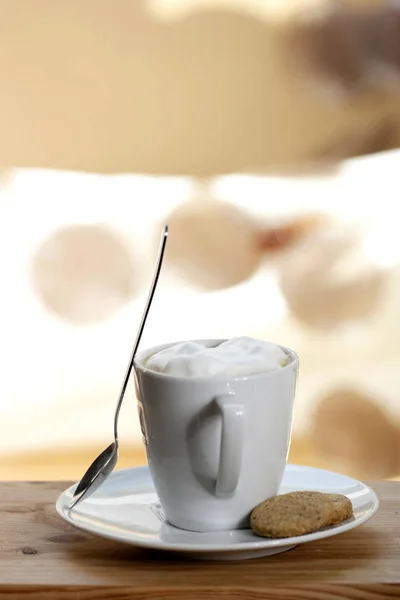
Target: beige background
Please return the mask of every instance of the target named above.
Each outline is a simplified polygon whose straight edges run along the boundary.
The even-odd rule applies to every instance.
[[[318,97],[287,69],[284,59],[286,25],[277,0],[223,0],[224,12],[211,0],[56,0],[3,0],[0,4],[0,164],[50,167],[96,171],[137,171],[199,174],[270,166],[309,157],[338,140],[367,137],[380,121],[395,123],[399,116],[397,97],[374,94],[338,104]],[[0,412],[2,425],[0,478],[78,478],[96,453],[109,442],[110,423],[121,371],[132,342],[132,323],[140,318],[146,287],[144,283],[137,299],[109,321],[95,327],[77,328],[49,314],[34,294],[30,278],[31,258],[38,244],[59,227],[73,223],[104,222],[116,229],[141,261],[141,273],[150,275],[154,257],[149,249],[164,215],[193,192],[193,181],[127,176],[108,177],[32,170],[12,171],[9,178],[0,179],[1,197],[0,241],[3,279],[0,356],[7,365],[1,376]],[[376,391],[376,397],[398,423],[398,331],[397,327],[399,278],[384,312],[348,344],[338,335],[319,337],[294,325],[268,269],[239,289],[197,298],[173,286],[175,299],[171,304],[179,318],[165,315],[169,291],[153,306],[148,345],[175,338],[178,322],[183,338],[205,337],[192,329],[202,329],[206,319],[211,338],[247,333],[280,341],[297,348],[302,356],[302,375],[297,412],[302,421],[295,432],[291,461],[339,469],[325,457],[323,464],[305,434],[308,416],[322,386],[351,378]],[[392,256],[399,251],[392,209],[398,196],[398,154],[357,161],[317,180],[260,178],[218,182],[219,194],[260,217],[263,209],[266,213],[329,208],[337,217],[343,207],[344,215],[359,221],[373,209],[377,214],[371,220],[385,217],[384,238]],[[124,452],[120,467],[144,462],[134,402],[124,405]],[[188,3],[202,9],[191,13],[174,9]],[[197,305],[204,319],[193,319]],[[274,8],[267,14],[260,10],[261,4]],[[382,196],[382,180],[390,191]],[[281,0],[289,17],[288,0]],[[249,313],[236,307],[251,306]]]
[[[178,1],[110,0],[18,0],[0,2],[0,164],[40,166],[108,172],[121,171],[203,173],[262,167],[299,159],[313,154],[330,141],[350,132],[366,132],[379,115],[397,112],[396,101],[378,97],[360,99],[350,105],[331,103],[315,96],[299,81],[288,73],[282,58],[282,26],[273,19],[279,11],[279,0],[270,4],[273,14],[261,19],[261,11],[240,9],[240,2],[225,0],[223,9],[206,1],[204,9],[166,20],[169,5],[177,7]]]

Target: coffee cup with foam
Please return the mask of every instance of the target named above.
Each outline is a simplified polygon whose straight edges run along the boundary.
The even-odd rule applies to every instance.
[[[286,464],[290,441],[295,393],[298,371],[298,357],[291,349],[246,337],[227,340],[201,340],[162,345],[139,353],[135,361],[135,378],[140,421],[150,470],[165,517],[172,525],[183,529],[202,532],[238,529],[248,527],[251,509],[261,501],[278,493]]]

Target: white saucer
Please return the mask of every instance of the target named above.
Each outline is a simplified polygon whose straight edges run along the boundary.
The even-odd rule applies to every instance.
[[[375,492],[363,483],[342,475],[327,471],[301,466],[287,465],[280,493],[298,490],[315,490],[331,493],[340,493],[350,497],[354,510],[354,517],[341,524],[307,535],[283,539],[270,540],[258,537],[249,530],[245,530],[204,533],[191,532],[178,529],[166,523],[147,466],[114,472],[95,493],[71,511],[68,508],[74,486],[65,491],[59,498],[56,505],[57,511],[61,517],[74,526],[95,535],[141,547],[164,551],[171,551],[187,555],[191,558],[207,560],[239,560],[267,556],[286,551],[299,544],[326,538],[352,529],[364,523],[372,517],[378,508],[379,502]]]

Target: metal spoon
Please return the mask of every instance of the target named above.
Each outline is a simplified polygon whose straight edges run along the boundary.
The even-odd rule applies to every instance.
[[[70,510],[84,498],[92,494],[105,480],[112,472],[118,460],[118,420],[121,407],[133,365],[134,359],[138,349],[143,331],[150,308],[157,284],[160,272],[166,244],[168,233],[168,224],[163,228],[155,272],[143,315],[123,382],[115,412],[114,421],[114,442],[107,447],[94,461],[90,466],[82,478],[75,490],[69,508]]]

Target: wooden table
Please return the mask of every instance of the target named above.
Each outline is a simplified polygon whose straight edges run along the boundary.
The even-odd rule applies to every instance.
[[[145,600],[189,600],[237,599],[336,600],[340,599],[371,600],[400,596],[400,483],[384,482],[373,484],[381,502],[381,507],[373,519],[364,526],[339,536],[301,546],[281,555],[251,561],[218,563],[196,562],[142,550],[93,537],[69,526],[56,515],[54,504],[59,493],[70,484],[64,482],[14,483],[0,483],[0,600],[12,598],[20,600],[47,600],[55,598],[62,600],[124,600],[130,598]]]

